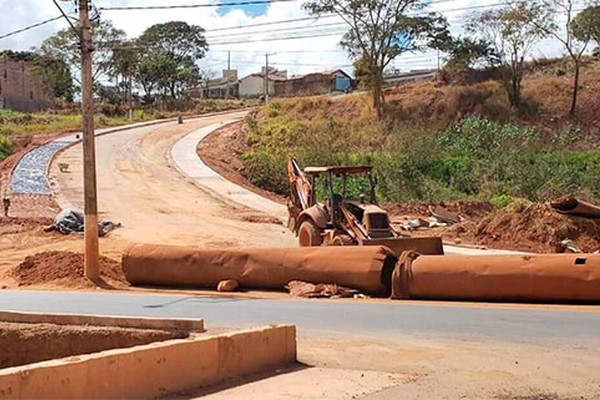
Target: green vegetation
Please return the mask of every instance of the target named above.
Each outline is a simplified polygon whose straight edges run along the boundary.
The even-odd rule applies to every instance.
[[[0,109],[0,161],[9,156],[15,150],[14,141],[18,136],[80,131],[82,123],[80,114],[23,113],[4,109]],[[125,115],[123,110],[108,109],[96,115],[95,124],[97,128],[118,126],[157,119],[173,118],[183,113],[174,111],[135,110],[133,121],[129,120]],[[196,115],[255,106],[256,101],[226,100],[200,100],[193,103],[189,110],[182,114],[186,115]]]
[[[379,179],[379,195],[383,200],[396,202],[439,201],[472,198],[493,200],[499,204],[506,204],[511,196],[535,201],[553,198],[568,193],[577,193],[594,200],[600,200],[600,151],[570,151],[567,146],[577,141],[580,130],[574,125],[561,130],[549,144],[534,128],[524,128],[512,123],[495,122],[484,117],[467,116],[448,126],[415,125],[397,121],[380,121],[370,117],[345,118],[331,110],[336,104],[328,100],[274,101],[263,112],[264,118],[248,118],[249,131],[248,140],[251,150],[242,156],[249,179],[258,186],[285,195],[289,194],[285,167],[288,157],[295,156],[303,166],[336,164],[343,165],[372,164]]]

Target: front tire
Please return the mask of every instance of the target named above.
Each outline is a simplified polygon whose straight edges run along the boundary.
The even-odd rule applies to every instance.
[[[298,233],[299,243],[301,247],[311,247],[320,246],[323,241],[321,234],[322,230],[315,225],[312,221],[308,220],[303,222],[300,226]]]

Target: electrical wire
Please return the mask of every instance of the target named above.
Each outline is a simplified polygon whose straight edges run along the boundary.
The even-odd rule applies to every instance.
[[[235,7],[249,5],[260,5],[284,2],[300,1],[298,0],[248,0],[244,1],[219,3],[191,4],[193,5],[176,5],[154,6],[126,6],[104,7],[100,7],[99,10],[104,11],[121,11],[144,10],[153,10],[176,9],[188,9],[212,7]]]
[[[56,17],[39,22],[25,27],[5,34],[0,35],[0,40],[19,34],[30,30],[50,23],[59,20],[63,18],[62,15]]]

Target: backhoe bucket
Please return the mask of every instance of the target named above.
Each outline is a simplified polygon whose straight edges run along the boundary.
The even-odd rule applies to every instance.
[[[361,245],[368,246],[383,246],[389,248],[399,257],[404,251],[410,250],[423,255],[443,255],[444,253],[442,239],[439,237],[424,237],[422,238],[402,238],[380,239],[371,239],[362,241]]]

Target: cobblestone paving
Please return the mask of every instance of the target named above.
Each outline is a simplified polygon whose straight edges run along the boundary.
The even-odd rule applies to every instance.
[[[32,150],[25,154],[19,162],[13,172],[10,185],[12,193],[21,194],[45,194],[50,195],[52,193],[47,180],[47,172],[49,169],[51,161],[55,153],[78,140],[73,136],[53,141]]]

